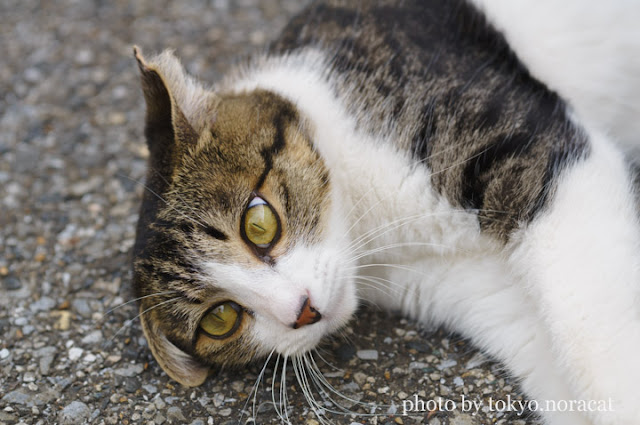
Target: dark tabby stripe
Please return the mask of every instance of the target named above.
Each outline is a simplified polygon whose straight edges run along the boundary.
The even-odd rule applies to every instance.
[[[315,3],[293,20],[271,49],[277,53],[295,51],[308,46],[322,45],[332,59],[332,71],[337,77],[335,85],[336,94],[347,97],[353,112],[364,111],[361,127],[375,134],[393,127],[389,138],[430,168],[434,188],[454,205],[477,211],[481,229],[505,241],[515,229],[533,218],[546,204],[559,171],[588,154],[587,139],[568,121],[564,102],[545,86],[533,78],[511,50],[503,36],[487,23],[483,15],[464,0],[390,0],[355,2],[344,0],[328,0]]]
[[[291,104],[273,96],[272,102],[277,102],[278,109],[274,118],[274,128],[275,126],[274,139],[272,145],[263,149],[261,153],[265,163],[265,168],[258,180],[257,188],[261,187],[273,166],[273,157],[277,155],[285,148],[285,129],[291,122],[297,119],[297,114],[294,108]],[[264,94],[265,97],[271,97],[271,95]]]
[[[482,146],[464,165],[462,185],[462,194],[461,199],[467,208],[477,209],[481,209],[484,204],[485,191],[487,188],[487,182],[493,178],[496,170],[500,168],[507,160],[522,156],[528,153],[533,141],[532,135],[524,133],[518,133],[510,135],[499,136],[498,140],[492,141],[486,146]]]

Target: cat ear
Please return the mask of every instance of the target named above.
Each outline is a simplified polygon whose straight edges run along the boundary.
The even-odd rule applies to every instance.
[[[154,357],[166,373],[173,379],[183,385],[190,387],[195,387],[200,385],[208,378],[209,368],[199,362],[190,355],[181,350],[168,340],[155,321],[151,319],[151,315],[147,313],[143,314],[143,307],[142,304],[140,308],[141,314],[141,320],[144,333]]]
[[[139,49],[134,46],[134,53],[140,71],[142,87],[147,108],[146,112],[145,133],[152,157],[156,154],[165,155],[169,154],[170,158],[164,158],[171,162],[180,151],[191,145],[197,143],[198,135],[179,103],[184,96],[187,78],[179,62],[170,52],[166,52],[147,61],[143,57]]]

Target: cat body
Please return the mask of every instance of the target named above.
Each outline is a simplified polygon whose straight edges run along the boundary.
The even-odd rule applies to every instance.
[[[639,228],[628,158],[601,132],[616,124],[613,114],[583,126],[580,117],[592,106],[574,109],[535,77],[508,46],[513,33],[495,31],[477,7],[462,1],[432,0],[428,2],[316,2],[293,20],[267,53],[207,91],[187,75],[169,52],[147,61],[137,52],[147,107],[146,135],[152,155],[135,248],[134,281],[141,304],[143,328],[155,357],[170,376],[186,385],[198,385],[206,379],[208,365],[240,364],[275,353],[294,358],[314,348],[322,338],[340,329],[353,315],[359,300],[366,300],[431,325],[443,325],[463,335],[506,366],[518,378],[527,396],[536,400],[611,400],[615,412],[543,412],[549,424],[636,424],[640,417],[633,390],[640,376]],[[202,324],[211,310],[224,329],[219,335]],[[581,105],[579,89],[570,89],[562,95]],[[252,235],[254,212],[260,209],[259,236]],[[633,134],[625,127],[620,138],[630,146]]]

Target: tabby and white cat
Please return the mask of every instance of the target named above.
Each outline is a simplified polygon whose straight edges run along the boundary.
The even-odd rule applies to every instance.
[[[203,383],[210,365],[243,364],[274,352],[293,357],[301,355],[350,321],[361,298],[423,322],[450,327],[505,364],[529,397],[539,400],[612,400],[614,412],[543,412],[547,424],[640,424],[637,388],[640,378],[640,229],[628,159],[600,131],[605,128],[632,146],[640,116],[629,117],[638,89],[623,78],[639,66],[637,56],[619,54],[640,44],[636,19],[618,3],[602,10],[594,1],[581,19],[590,25],[587,37],[567,20],[585,2],[425,0],[345,1],[317,1],[294,19],[267,52],[208,91],[187,75],[171,52],[147,60],[136,50],[147,108],[145,133],[151,154],[135,249],[134,278],[144,331],[155,358],[171,377],[189,387]],[[574,35],[598,45],[580,46]],[[621,18],[615,27],[606,21]]]

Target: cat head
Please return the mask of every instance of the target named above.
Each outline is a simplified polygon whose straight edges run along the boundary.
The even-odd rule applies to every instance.
[[[187,386],[199,385],[206,379],[210,365],[226,366],[239,365],[273,352],[291,356],[314,348],[321,339],[344,325],[356,309],[356,297],[349,264],[343,260],[348,247],[347,228],[328,169],[313,145],[313,128],[293,103],[272,92],[260,90],[245,92],[213,93],[185,74],[178,60],[169,51],[146,61],[135,48],[147,108],[145,132],[150,154],[147,178],[134,249],[134,286],[140,307],[140,317],[149,346],[159,364],[174,379]]]

